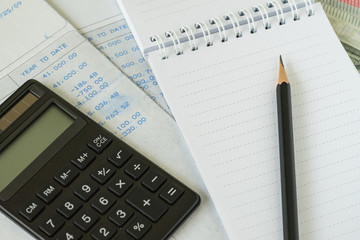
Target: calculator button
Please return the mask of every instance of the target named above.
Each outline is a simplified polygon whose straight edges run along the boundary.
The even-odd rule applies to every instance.
[[[50,184],[46,186],[43,189],[37,193],[37,196],[41,199],[46,203],[49,203],[53,201],[61,192],[62,191],[60,187],[59,187],[54,184]]]
[[[39,227],[41,231],[42,231],[47,235],[50,237],[52,237],[65,223],[65,222],[61,217],[57,215],[54,215],[49,218],[45,219]]]
[[[98,191],[99,187],[93,183],[89,181],[89,182],[83,184],[79,186],[74,190],[74,194],[84,201],[86,202],[87,201]]]
[[[153,170],[146,176],[142,182],[143,185],[148,189],[153,192],[157,191],[163,184],[166,180],[166,177],[155,170]]]
[[[63,203],[57,209],[58,212],[66,218],[69,219],[74,216],[77,211],[82,207],[82,205],[79,200],[78,200],[75,198],[68,198],[67,200],[63,201]]]
[[[69,165],[58,172],[54,177],[54,179],[58,181],[61,185],[65,187],[69,185],[79,174],[78,170],[72,166]]]
[[[78,240],[82,238],[82,236],[81,232],[74,227],[69,227],[67,228],[61,232],[60,233],[57,238],[57,240]]]
[[[34,200],[29,202],[23,206],[24,207],[20,209],[19,213],[28,220],[31,221],[32,221],[44,210],[44,206],[39,200],[35,199]]]
[[[111,181],[109,186],[108,187],[110,191],[111,191],[119,197],[121,197],[132,185],[133,184],[129,177],[123,174],[119,174],[113,181]]]
[[[146,171],[149,167],[146,163],[141,160],[137,159],[133,159],[125,169],[125,172],[129,175],[136,180],[140,178]]]
[[[99,212],[99,213],[104,214],[111,208],[116,201],[114,197],[106,193],[100,193],[94,200],[94,202],[90,205],[95,209]]]
[[[154,222],[157,222],[160,218],[168,209],[168,207],[164,205],[161,201],[152,197],[153,195],[143,189],[137,188],[126,198],[126,202],[138,210]]]
[[[115,227],[110,224],[106,222],[102,222],[97,226],[95,230],[92,234],[91,237],[96,240],[108,240],[112,238],[116,233],[117,231]]]
[[[173,183],[171,183],[161,192],[160,197],[167,202],[172,205],[173,204],[180,198],[184,191],[182,188],[177,185]]]
[[[115,224],[119,227],[123,227],[128,220],[132,217],[133,213],[133,211],[129,207],[122,204],[118,205],[113,212],[109,215],[109,220]]]
[[[103,152],[109,145],[112,141],[112,140],[105,135],[103,134],[99,134],[91,140],[88,144],[89,147],[93,150],[99,154]]]
[[[90,150],[88,149],[84,149],[76,154],[75,156],[71,161],[72,163],[78,167],[78,168],[82,170],[86,168],[90,163],[94,161],[96,157],[94,153]]]
[[[82,230],[82,231],[87,232],[99,219],[99,218],[93,210],[87,210],[81,212],[74,221],[74,224]]]
[[[120,167],[127,161],[131,158],[132,154],[130,151],[126,150],[122,147],[118,147],[113,153],[108,156],[108,160],[117,167]]]
[[[129,226],[126,230],[131,236],[138,240],[142,238],[146,233],[147,232],[151,229],[151,225],[147,220],[142,217],[137,217]]]
[[[115,169],[112,168],[107,165],[103,165],[90,175],[101,184],[103,184],[107,182],[115,173]]]

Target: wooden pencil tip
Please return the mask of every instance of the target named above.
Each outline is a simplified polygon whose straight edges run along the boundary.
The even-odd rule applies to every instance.
[[[281,54],[280,56],[279,72],[278,84],[280,85],[284,82],[289,83],[286,73],[283,62]]]

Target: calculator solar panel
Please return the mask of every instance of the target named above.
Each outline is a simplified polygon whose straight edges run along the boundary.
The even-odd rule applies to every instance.
[[[75,240],[84,239],[104,240],[167,239],[196,208],[201,202],[197,194],[165,171],[83,114],[57,95],[35,80],[30,80],[0,106],[0,210],[36,238],[41,239]]]

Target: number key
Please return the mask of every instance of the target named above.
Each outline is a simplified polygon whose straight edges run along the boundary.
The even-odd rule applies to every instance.
[[[54,215],[42,222],[39,227],[41,231],[42,231],[47,235],[50,237],[52,237],[65,223],[65,222],[61,217],[57,215]]]
[[[109,220],[111,221],[119,227],[123,227],[128,220],[130,219],[133,214],[133,211],[128,207],[122,204],[120,204],[120,205],[116,207],[114,211],[109,215]]]
[[[114,197],[109,195],[110,194],[104,193],[100,193],[99,195],[91,205],[94,208],[100,213],[103,214],[107,212],[113,205],[115,202],[116,201]]]
[[[82,205],[77,199],[73,198],[69,198],[63,202],[61,206],[57,208],[57,211],[61,214],[66,218],[69,219],[74,216],[76,212],[80,209]]]
[[[73,223],[83,231],[86,232],[99,220],[99,218],[93,210],[89,210],[85,211],[84,210],[80,212],[80,213],[76,218]]]
[[[98,191],[99,187],[93,183],[92,182],[88,182],[81,185],[74,190],[74,194],[84,201],[86,202],[87,201]]]
[[[116,228],[111,225],[111,224],[104,222],[103,222],[99,224],[99,225],[91,235],[93,239],[98,240],[108,240],[112,238],[116,233],[117,232]]]
[[[68,227],[58,235],[57,240],[78,240],[82,238],[81,232],[74,227]]]

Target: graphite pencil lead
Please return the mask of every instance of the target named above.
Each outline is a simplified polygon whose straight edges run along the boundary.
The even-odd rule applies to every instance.
[[[279,72],[278,84],[281,85],[283,82],[288,83],[289,83],[288,79],[283,63],[281,55],[280,56]]]

